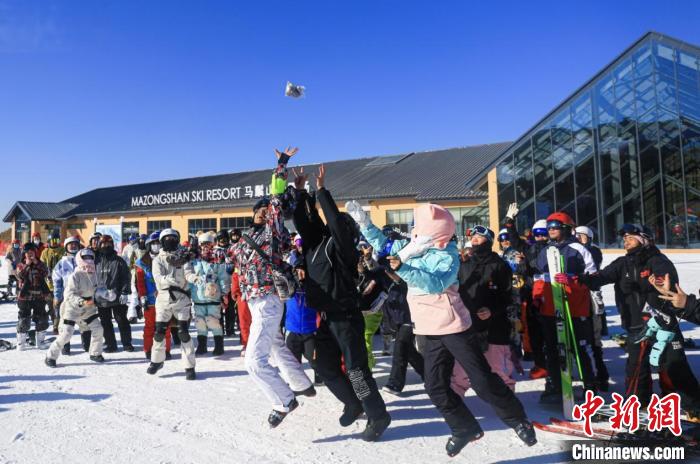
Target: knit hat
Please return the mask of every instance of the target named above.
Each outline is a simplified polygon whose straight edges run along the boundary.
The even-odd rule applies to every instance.
[[[414,216],[415,226],[412,232],[413,239],[419,236],[429,236],[433,238],[435,247],[444,249],[450,241],[454,234],[456,229],[454,218],[448,210],[438,205],[429,203],[418,206],[414,210]]]

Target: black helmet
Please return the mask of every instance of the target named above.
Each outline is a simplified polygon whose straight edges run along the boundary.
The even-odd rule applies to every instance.
[[[264,207],[268,207],[270,205],[270,201],[267,197],[263,197],[256,202],[253,208],[253,212],[255,212],[259,209]]]

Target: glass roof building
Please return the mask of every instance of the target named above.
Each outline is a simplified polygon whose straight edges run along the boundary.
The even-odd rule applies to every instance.
[[[698,220],[700,205],[700,48],[650,31],[509,147],[496,164],[499,212],[504,213],[509,202],[516,201],[522,206],[518,225],[521,231],[555,210],[564,210],[574,217],[577,224],[590,226],[597,234],[596,240],[604,247],[620,246],[616,232],[623,223],[644,223],[654,230],[658,245],[670,247],[700,247],[700,227]]]

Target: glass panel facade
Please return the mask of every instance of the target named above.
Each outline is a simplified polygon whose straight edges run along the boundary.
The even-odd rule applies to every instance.
[[[655,231],[658,245],[668,247],[700,247],[700,139],[700,49],[654,34],[629,51],[607,70],[572,97],[560,108],[511,147],[497,167],[498,202],[501,216],[511,201],[518,201],[523,212],[518,219],[518,228],[524,231],[537,219],[545,217],[555,210],[565,210],[575,218],[577,223],[591,226],[597,233],[597,239],[604,247],[620,247],[617,229],[625,222],[643,222]]]

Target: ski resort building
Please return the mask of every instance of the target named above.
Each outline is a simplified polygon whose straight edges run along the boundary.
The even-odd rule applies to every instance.
[[[556,210],[564,210],[597,232],[596,240],[605,248],[619,248],[618,230],[623,223],[645,223],[653,229],[660,247],[700,248],[700,225],[697,214],[700,209],[700,48],[655,32],[647,33],[512,143],[499,143],[453,149],[327,162],[328,187],[340,205],[351,198],[361,201],[377,225],[389,224],[406,232],[412,223],[412,208],[416,203],[435,202],[450,209],[457,221],[460,234],[476,223],[487,223],[496,231],[507,204],[516,200],[520,204],[519,229],[524,232],[537,220]],[[78,234],[85,238],[100,227],[118,231],[123,236],[174,227],[184,235],[189,232],[245,227],[252,214],[252,204],[266,193],[272,167],[264,170],[96,189],[60,202],[44,203],[18,201],[5,216],[3,221],[12,223],[12,236],[25,241],[34,230],[46,237],[54,228],[64,235]]]

